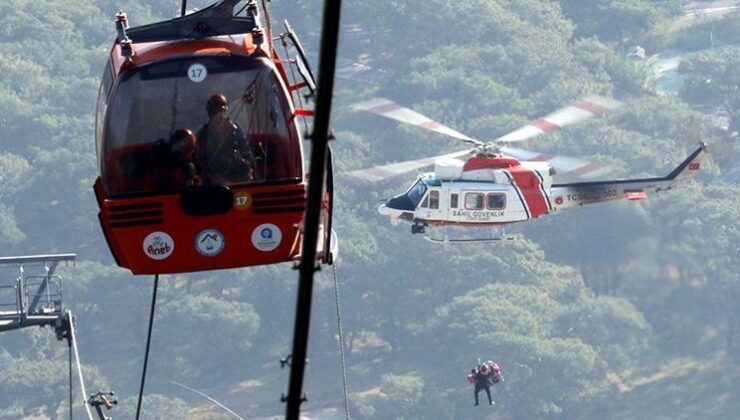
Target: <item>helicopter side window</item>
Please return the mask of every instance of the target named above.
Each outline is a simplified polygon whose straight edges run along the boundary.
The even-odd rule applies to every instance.
[[[423,200],[421,204],[420,205],[421,208],[429,208],[429,195],[426,195]]]
[[[458,206],[458,194],[451,194],[450,199],[450,207],[453,208],[457,208]]]
[[[438,209],[439,207],[439,191],[437,190],[431,190],[429,194],[429,208],[432,209]]]
[[[506,208],[506,195],[502,193],[489,193],[487,196],[487,208],[490,210],[498,210]]]
[[[479,210],[483,209],[484,205],[484,195],[481,193],[466,193],[465,198],[465,208],[468,210]]]

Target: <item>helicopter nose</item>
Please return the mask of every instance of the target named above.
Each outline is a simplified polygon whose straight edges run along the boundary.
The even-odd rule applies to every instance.
[[[377,211],[382,215],[390,217],[391,221],[395,223],[400,220],[407,220],[411,221],[414,217],[413,218],[414,213],[404,209],[393,208],[391,202],[380,205]]]
[[[389,207],[385,204],[383,204],[378,207],[378,211],[381,215],[393,217],[397,217],[399,216],[401,212],[397,209],[392,209],[394,208]]]

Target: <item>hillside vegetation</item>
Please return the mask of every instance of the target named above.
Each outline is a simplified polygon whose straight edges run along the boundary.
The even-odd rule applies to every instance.
[[[682,2],[637,0],[415,0],[384,2],[346,0],[339,56],[372,67],[373,83],[341,78],[337,82],[333,117],[336,196],[335,226],[340,238],[339,277],[352,415],[359,419],[455,419],[732,418],[737,415],[740,384],[740,187],[730,174],[740,161],[737,135],[740,104],[740,56],[734,47],[694,55],[679,66],[684,85],[677,94],[658,91],[651,56],[665,48],[708,49],[705,21],[675,30],[671,22],[684,14]],[[118,0],[45,1],[3,0],[0,4],[0,239],[3,256],[76,251],[77,265],[59,269],[65,279],[65,303],[78,315],[78,337],[89,390],[114,389],[122,402],[110,414],[115,418],[133,418],[142,364],[152,284],[150,277],[135,277],[114,264],[100,230],[92,185],[97,175],[93,113],[101,71],[115,34],[113,16],[121,7],[135,26],[172,17],[179,11],[179,2]],[[708,142],[710,155],[696,183],[637,202],[620,202],[570,210],[511,228],[518,240],[495,244],[440,246],[411,235],[407,225],[393,226],[375,212],[380,200],[402,192],[414,180],[415,173],[374,184],[346,176],[350,170],[459,150],[462,145],[442,136],[353,111],[352,104],[377,95],[390,98],[478,139],[493,139],[589,93],[615,97],[626,104],[607,116],[528,142],[524,148],[585,158],[616,166],[612,176],[665,175],[701,141]],[[161,280],[144,407],[146,418],[213,418],[224,414],[199,396],[171,383],[176,381],[205,391],[248,419],[284,413],[280,395],[287,392],[288,373],[278,366],[292,344],[297,273],[288,265],[166,276]],[[3,334],[0,343],[13,360],[0,373],[0,418],[13,419],[40,413],[53,418],[67,418],[67,349],[49,329],[34,329]],[[332,273],[330,266],[319,273],[315,289],[304,410],[322,418],[344,418]],[[311,50],[317,51],[321,9],[319,2],[274,0],[271,13],[277,24],[287,17]],[[493,388],[495,407],[475,407],[465,375],[478,358],[497,360],[507,381]],[[735,12],[714,22],[723,34],[740,34],[740,15]],[[645,61],[626,57],[637,44],[647,48]],[[204,7],[209,1],[189,1],[190,7]]]

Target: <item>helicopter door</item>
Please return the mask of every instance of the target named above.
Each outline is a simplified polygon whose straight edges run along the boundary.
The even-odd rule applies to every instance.
[[[418,207],[415,213],[416,218],[427,220],[443,220],[443,213],[440,209],[441,194],[439,189],[434,189],[430,188]]]

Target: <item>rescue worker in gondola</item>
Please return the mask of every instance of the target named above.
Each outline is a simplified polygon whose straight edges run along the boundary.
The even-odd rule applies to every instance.
[[[249,180],[251,176],[252,152],[242,128],[231,120],[228,114],[228,100],[223,94],[217,93],[209,98],[206,105],[209,121],[200,128],[197,133],[198,143],[197,157],[205,184],[220,184],[224,182],[242,181]]]
[[[196,136],[190,129],[178,129],[170,136],[169,140],[161,139],[156,142],[155,147],[153,168],[151,177],[156,191],[178,190],[188,186],[196,185],[201,182],[194,156],[196,148]]]

